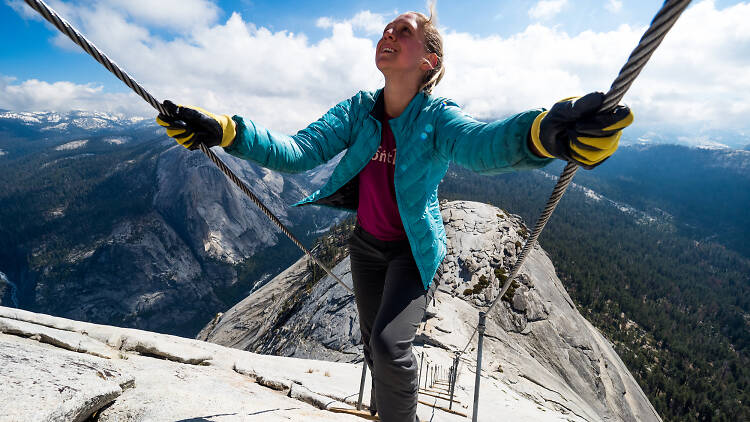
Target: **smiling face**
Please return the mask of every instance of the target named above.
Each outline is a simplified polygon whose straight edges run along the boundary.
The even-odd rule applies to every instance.
[[[399,16],[385,27],[383,34],[377,45],[375,59],[377,67],[387,78],[395,72],[402,73],[413,73],[417,76],[421,75],[432,67],[429,55],[425,50],[424,43],[424,37],[418,23],[416,14],[407,13]]]

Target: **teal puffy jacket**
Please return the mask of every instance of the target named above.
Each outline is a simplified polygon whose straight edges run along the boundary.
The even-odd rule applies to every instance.
[[[539,157],[528,150],[527,135],[534,119],[542,110],[527,111],[493,123],[480,122],[468,116],[451,100],[430,96],[420,92],[412,100],[399,117],[390,120],[397,151],[394,180],[398,209],[426,290],[429,286],[446,253],[446,237],[438,202],[437,189],[451,161],[483,174],[494,174],[521,169],[539,168],[553,160]],[[325,163],[342,151],[347,150],[324,186],[294,205],[318,204],[356,211],[358,196],[358,174],[373,157],[381,143],[381,117],[384,112],[382,89],[374,92],[361,91],[330,109],[323,117],[291,137],[268,130],[238,116],[232,117],[237,124],[237,135],[233,144],[225,149],[230,154],[256,162],[264,167],[284,172],[301,172]]]

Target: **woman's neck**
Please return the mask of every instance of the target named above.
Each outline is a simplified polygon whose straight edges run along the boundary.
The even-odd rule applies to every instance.
[[[391,78],[386,78],[384,93],[385,112],[392,118],[399,117],[417,93],[418,91],[418,84],[414,84],[414,82],[410,80],[403,80]]]

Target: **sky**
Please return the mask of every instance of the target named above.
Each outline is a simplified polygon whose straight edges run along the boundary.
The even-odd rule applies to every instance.
[[[330,107],[364,89],[372,91],[385,83],[374,63],[374,48],[385,24],[407,10],[427,11],[426,1],[350,1],[168,0],[47,0],[51,6],[157,98],[199,106],[218,113],[239,114],[272,129],[292,133],[318,118]],[[438,23],[445,41],[446,75],[433,94],[451,98],[478,119],[499,119],[530,108],[550,107],[556,100],[597,90],[606,92],[662,3],[658,0],[545,0],[461,1],[441,0],[437,2]],[[645,138],[666,134],[687,144],[719,142],[735,146],[750,145],[750,1],[694,0],[654,55],[623,100],[633,109],[637,120],[625,136]],[[77,109],[153,117],[150,107],[79,48],[44,21],[21,0],[0,0],[0,65],[0,108],[15,111],[65,111]]]

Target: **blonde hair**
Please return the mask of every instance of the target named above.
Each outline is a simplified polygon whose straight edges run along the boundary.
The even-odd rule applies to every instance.
[[[432,53],[436,54],[438,58],[437,65],[432,69],[426,72],[418,91],[422,91],[426,94],[431,94],[432,90],[440,81],[443,77],[445,72],[445,67],[443,61],[443,39],[437,27],[437,17],[435,11],[435,0],[429,5],[430,17],[418,12],[409,12],[416,15],[418,24],[422,31],[424,38],[424,45],[426,53]]]

